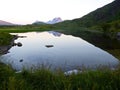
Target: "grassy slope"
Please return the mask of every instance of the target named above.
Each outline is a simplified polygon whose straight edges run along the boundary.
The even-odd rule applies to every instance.
[[[98,25],[101,25],[102,23],[106,23],[118,20],[120,20],[120,0],[116,0],[111,3],[107,5],[92,12],[86,15],[81,18],[77,19],[74,19],[73,22],[76,22],[79,26],[90,27]]]

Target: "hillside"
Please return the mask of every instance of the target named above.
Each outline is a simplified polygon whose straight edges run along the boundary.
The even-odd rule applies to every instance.
[[[12,23],[1,20],[0,21],[0,26],[5,25],[15,25],[13,24]]]
[[[81,18],[76,19],[72,20],[72,21],[77,23],[79,26],[90,27],[98,25],[101,25],[103,23],[108,23],[113,21],[120,20],[120,0],[116,0],[111,3],[107,5],[92,12],[86,15]]]
[[[95,10],[96,11],[91,12],[88,14],[80,18],[74,19],[72,20],[68,20],[57,24],[57,26],[62,27],[77,27],[75,26],[80,27],[86,27],[88,28],[97,26],[101,26],[102,24],[114,22],[120,20],[120,0],[116,0],[111,3]]]

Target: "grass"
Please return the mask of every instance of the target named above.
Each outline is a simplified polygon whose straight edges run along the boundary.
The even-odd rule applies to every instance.
[[[0,32],[6,32],[11,33],[15,33],[20,32],[18,33],[22,32],[26,32],[37,31],[46,31],[54,29],[54,26],[52,25],[40,25],[42,26],[38,25],[25,25],[21,26],[0,26]]]
[[[11,41],[13,38],[13,36],[8,33],[4,32],[0,32],[0,46],[9,45]]]
[[[20,73],[15,73],[15,71],[10,68],[12,67],[8,66],[3,65],[5,64],[0,64],[0,90],[119,90],[120,88],[120,68],[116,70],[112,71],[108,69],[93,71],[89,71],[81,73],[76,74],[72,73],[74,74],[67,76],[66,77],[62,71],[58,70],[55,72],[53,72],[48,69],[42,68],[35,70],[34,69],[34,73],[30,70],[25,70],[25,69]]]

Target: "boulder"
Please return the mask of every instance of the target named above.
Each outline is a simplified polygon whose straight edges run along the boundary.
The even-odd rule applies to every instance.
[[[22,43],[18,42],[17,45],[19,47],[23,46],[22,45]]]
[[[48,48],[55,47],[53,45],[44,45]]]

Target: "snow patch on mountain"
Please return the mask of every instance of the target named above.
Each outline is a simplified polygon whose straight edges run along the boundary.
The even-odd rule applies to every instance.
[[[49,24],[53,24],[57,23],[62,22],[62,19],[59,17],[54,18],[53,20],[49,20],[49,21],[45,23]]]

